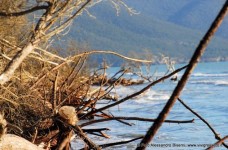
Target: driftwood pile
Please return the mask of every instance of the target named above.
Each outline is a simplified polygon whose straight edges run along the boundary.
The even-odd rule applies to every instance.
[[[17,139],[26,145],[28,145],[28,149],[30,149],[28,142],[29,140],[33,149],[38,148],[37,145],[42,148],[49,149],[69,149],[71,138],[75,135],[81,138],[85,143],[88,148],[94,147],[100,149],[97,145],[92,142],[87,136],[87,134],[91,134],[108,138],[110,137],[103,132],[110,129],[106,128],[90,129],[85,129],[86,123],[83,127],[76,124],[80,120],[94,119],[94,117],[105,118],[114,118],[110,115],[102,112],[89,114],[96,109],[96,103],[101,99],[107,99],[113,101],[117,101],[118,97],[110,94],[110,91],[116,86],[121,84],[126,85],[133,84],[133,82],[127,79],[121,78],[126,71],[122,70],[108,80],[106,76],[104,76],[106,70],[99,70],[92,73],[84,70],[83,67],[86,67],[87,54],[81,54],[67,59],[54,59],[59,63],[54,65],[47,62],[43,62],[39,60],[27,58],[27,61],[21,67],[19,71],[15,73],[15,78],[0,87],[0,92],[1,96],[0,107],[1,112],[4,116],[5,120],[2,118],[0,129],[1,129],[1,135],[4,135],[0,143],[0,149],[5,148],[11,144],[14,149],[15,143],[9,143],[9,141]],[[107,147],[108,145],[102,145],[99,147]],[[96,84],[100,86],[91,87]],[[96,78],[98,74],[100,78]],[[7,135],[5,133],[7,127]],[[134,82],[134,84],[140,84],[138,83]]]
[[[109,130],[109,128],[104,128],[90,129],[85,127],[87,126],[96,123],[107,121],[115,120],[126,125],[132,125],[124,120],[135,120],[152,122],[156,119],[134,117],[114,116],[103,111],[104,110],[110,108],[111,106],[107,104],[107,106],[99,109],[96,108],[96,104],[102,99],[107,99],[111,100],[113,106],[125,101],[146,91],[146,89],[144,89],[135,94],[126,97],[120,100],[116,97],[110,94],[113,88],[126,80],[133,85],[143,83],[142,81],[136,82],[123,78],[125,71],[123,70],[120,71],[108,80],[106,76],[101,75],[106,73],[101,71],[98,79],[97,76],[98,72],[91,75],[87,75],[81,72],[81,65],[78,60],[70,63],[63,63],[58,66],[49,66],[47,71],[39,73],[35,81],[33,79],[24,77],[24,71],[20,75],[22,80],[27,82],[19,82],[16,80],[8,84],[8,87],[3,87],[5,90],[1,91],[3,96],[5,96],[5,101],[2,101],[0,106],[5,118],[7,121],[7,132],[3,141],[4,143],[0,142],[4,146],[10,140],[20,139],[22,137],[28,141],[20,140],[27,145],[29,140],[32,146],[35,146],[38,150],[37,144],[39,148],[52,149],[70,149],[70,142],[72,138],[75,135],[83,140],[86,148],[93,149],[99,149],[111,146],[128,143],[143,138],[139,137],[128,141],[123,141],[115,143],[110,143],[102,145],[97,145],[86,136],[90,134],[107,138],[112,138],[103,132]],[[192,123],[193,120],[178,121],[176,120],[167,120],[164,122],[175,123]],[[150,84],[147,88],[170,77],[175,73],[172,73],[157,81]],[[77,123],[83,119],[85,123],[78,125]],[[17,93],[20,89],[20,95],[12,95],[13,93]],[[126,86],[130,84],[122,84]],[[7,88],[8,92],[4,92]],[[95,87],[92,86],[96,83]]]
[[[97,145],[86,136],[90,134],[107,138],[112,138],[103,132],[109,130],[109,128],[98,128],[94,129],[86,128],[86,126],[96,123],[107,121],[115,120],[126,125],[131,125],[126,120],[135,120],[152,122],[156,119],[135,117],[115,116],[103,111],[113,106],[117,105],[138,95],[144,92],[153,85],[171,77],[174,73],[152,83],[145,89],[119,100],[118,96],[114,96],[109,93],[117,86],[122,85],[127,86],[141,84],[143,80],[134,81],[123,77],[127,70],[121,70],[107,80],[107,78],[105,69],[97,69],[97,71],[91,72],[85,72],[82,68],[85,64],[87,55],[78,55],[81,57],[73,57],[63,61],[56,65],[46,63],[41,65],[37,65],[41,61],[30,63],[29,58],[27,63],[22,66],[20,71],[15,75],[16,77],[3,86],[2,85],[0,90],[2,98],[0,109],[7,122],[7,130],[6,139],[15,138],[8,134],[13,134],[24,138],[34,144],[46,149],[70,149],[70,140],[75,135],[83,140],[86,147],[90,149],[99,149],[111,146],[128,143],[143,138],[139,137],[128,141],[123,141],[115,143],[110,143],[102,145]],[[111,104],[107,103],[107,106],[97,109],[96,104],[102,99],[109,99]],[[173,123],[192,123],[193,120],[178,121],[176,120],[166,120],[166,122]],[[77,122],[83,120],[83,124],[78,125]],[[34,65],[34,70],[31,65]]]
[[[0,149],[3,150],[36,150],[49,149],[52,145],[52,150],[54,147],[58,147],[58,149],[69,149],[70,140],[73,135],[73,134],[72,130],[70,130],[64,125],[66,124],[70,126],[74,126],[77,124],[78,120],[76,112],[74,108],[75,107],[68,106],[64,106],[59,109],[58,115],[58,119],[60,120],[56,121],[52,120],[52,123],[48,128],[52,130],[46,135],[42,137],[42,139],[37,138],[37,130],[32,141],[29,141],[19,136],[11,134],[6,134],[7,127],[7,123],[6,121],[0,113]],[[56,141],[61,141],[63,142],[59,143]],[[49,127],[53,126],[52,129]],[[54,131],[54,126],[56,126],[55,129]],[[65,140],[60,140],[63,139]]]

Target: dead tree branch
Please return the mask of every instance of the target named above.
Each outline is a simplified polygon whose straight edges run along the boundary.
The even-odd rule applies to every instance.
[[[36,11],[41,10],[46,10],[50,7],[48,6],[37,6],[30,8],[30,9],[19,12],[8,13],[6,12],[0,12],[0,16],[7,17],[13,17],[11,16],[15,17],[22,16]]]
[[[80,127],[76,125],[77,126],[72,127],[73,129],[76,133],[77,135],[78,133],[78,136],[82,138],[82,139],[89,147],[90,148],[96,150],[100,150],[101,148],[95,144],[85,135],[83,131]]]
[[[100,128],[98,129],[82,129],[84,133],[85,132],[89,133],[96,132],[107,131],[111,130],[107,128]]]
[[[125,144],[138,140],[143,138],[143,136],[136,138],[126,141],[123,141],[119,142],[111,143],[100,145],[99,146],[99,147],[104,148],[106,148],[112,146]]]
[[[85,52],[78,55],[77,56],[79,57],[83,55],[99,54],[110,54],[115,55],[126,60],[134,61],[135,62],[147,63],[151,63],[154,61],[150,60],[144,60],[135,58],[131,58],[120,54],[109,50],[105,51],[99,50],[92,50],[94,51]]]
[[[142,121],[153,122],[157,119],[144,118],[138,117],[114,117],[110,118],[100,119],[90,121],[82,124],[79,126],[82,127],[97,123],[102,122],[114,120],[120,119],[123,120],[133,120]],[[194,121],[194,119],[190,120],[186,120],[182,121],[178,120],[166,120],[163,122],[170,123],[179,123],[177,124],[184,123],[193,123]]]

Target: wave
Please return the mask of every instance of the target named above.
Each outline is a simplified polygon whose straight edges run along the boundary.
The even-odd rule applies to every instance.
[[[202,80],[198,81],[192,81],[189,83],[196,84],[207,84],[221,86],[227,86],[228,85],[228,81],[226,80]]]
[[[228,75],[228,73],[212,74],[213,73],[195,73],[191,75],[194,77],[227,77]]]
[[[157,91],[150,89],[147,90],[139,95],[133,98],[132,98],[135,102],[140,103],[152,103],[156,104],[160,103],[165,100],[168,100],[170,96],[169,92],[167,91],[161,90],[163,91]],[[140,90],[140,89],[142,89],[137,86],[129,87],[119,86],[118,88],[117,86],[113,92],[116,92],[119,96],[119,98],[122,98],[126,96],[134,93]]]
[[[163,100],[168,100],[170,98],[170,94],[166,93],[163,91],[157,91],[151,90],[142,95],[140,95],[135,98],[135,102],[140,103],[148,103],[159,104],[163,102],[165,101]]]

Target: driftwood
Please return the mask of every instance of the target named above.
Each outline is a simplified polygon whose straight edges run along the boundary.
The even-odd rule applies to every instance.
[[[106,76],[97,76],[97,78],[95,78],[95,82],[94,80],[93,85],[99,86],[102,85],[104,86],[117,85],[129,86],[134,85],[139,85],[144,83],[144,80],[136,80],[124,78],[123,77],[119,79],[117,78],[112,78],[110,79]]]

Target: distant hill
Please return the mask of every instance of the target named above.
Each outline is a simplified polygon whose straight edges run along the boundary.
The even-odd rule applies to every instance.
[[[109,3],[105,2],[95,7],[90,11],[97,19],[92,18],[87,15],[83,15],[76,20],[74,25],[71,30],[70,37],[81,43],[88,44],[92,49],[113,50],[117,51],[123,54],[127,54],[130,52],[136,52],[140,53],[144,50],[150,51],[153,55],[164,54],[173,57],[178,58],[180,62],[185,60],[191,56],[195,48],[211,23],[224,2],[223,0],[211,0],[210,1],[198,0],[127,0],[128,4],[140,12],[141,14],[130,16],[123,8],[119,16],[116,16],[116,12]],[[218,33],[209,46],[203,59],[210,60],[217,60],[228,59],[228,33],[226,28],[222,26],[223,30]],[[228,23],[227,18],[224,24]]]
[[[199,30],[203,32],[206,32],[210,25],[225,2],[225,0],[140,0],[142,1],[134,0],[127,0],[128,4],[138,10],[143,14],[146,14],[162,20],[167,21],[186,27]],[[228,17],[226,17],[217,35],[228,39]]]

